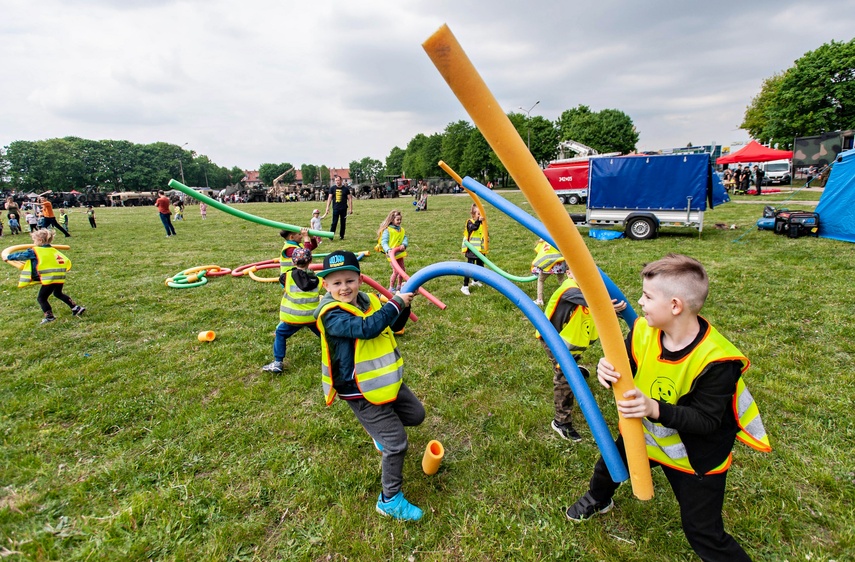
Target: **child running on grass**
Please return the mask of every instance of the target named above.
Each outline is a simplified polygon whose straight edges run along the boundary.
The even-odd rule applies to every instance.
[[[396,251],[395,259],[402,271],[405,271],[405,266],[404,259],[407,255],[408,239],[404,229],[401,225],[402,221],[402,213],[398,210],[392,210],[381,223],[377,232],[378,238],[378,244],[387,256],[387,261],[392,262],[391,249]],[[393,293],[399,290],[405,280],[393,266],[389,284],[389,291]]]
[[[467,241],[479,251],[483,255],[487,254],[485,223],[481,216],[477,205],[473,203],[470,209],[470,217],[466,223],[463,234],[463,242]],[[484,262],[463,243],[461,245],[461,251],[467,259],[467,263],[484,266]],[[470,277],[464,277],[463,281],[463,285],[460,290],[465,295],[470,296]],[[476,280],[471,282],[471,286],[483,286]]]
[[[535,247],[536,256],[531,265],[531,272],[537,275],[537,297],[534,302],[539,306],[543,306],[543,294],[545,278],[549,275],[563,275],[567,270],[566,261],[559,251],[543,239],[539,239]]]
[[[71,261],[63,254],[51,246],[54,236],[54,231],[50,229],[40,229],[31,233],[35,247],[19,252],[15,252],[6,257],[6,261],[21,261],[25,262],[20,272],[18,288],[40,284],[37,300],[44,314],[41,324],[45,324],[56,320],[48,298],[52,295],[68,305],[74,316],[80,316],[86,309],[82,306],[78,305],[69,297],[63,293],[63,287],[65,282],[67,271],[71,269]]]
[[[331,405],[337,395],[345,400],[382,454],[381,471],[382,492],[376,502],[376,510],[382,515],[404,520],[420,520],[423,511],[405,499],[402,491],[404,458],[409,445],[405,427],[420,425],[426,416],[423,405],[402,381],[403,363],[393,332],[403,329],[409,316],[413,293],[396,293],[392,299],[382,305],[375,295],[359,291],[362,279],[358,260],[352,252],[338,250],[325,257],[322,270],[318,273],[327,292],[315,313],[321,335],[322,382],[327,405]]]
[[[576,281],[568,269],[565,280],[553,294],[544,309],[544,313],[558,332],[577,364],[583,352],[598,339],[598,334],[586,301]],[[567,380],[552,352],[542,339],[538,332],[536,336],[541,342],[553,367],[553,387],[554,417],[551,426],[562,438],[574,442],[580,442],[582,438],[572,425],[572,411],[574,403],[574,397]],[[618,313],[626,308],[627,302],[613,299],[614,310]],[[586,367],[578,366],[579,370],[585,379],[591,375]]]
[[[724,530],[722,512],[727,474],[732,458],[732,448],[736,438],[759,450],[770,451],[769,441],[754,400],[746,388],[743,375],[751,363],[740,351],[699,314],[708,294],[709,282],[706,271],[698,261],[683,255],[669,254],[660,260],[647,264],[641,272],[643,289],[639,302],[645,317],[637,319],[626,339],[632,373],[618,373],[610,363],[601,358],[597,371],[599,383],[608,388],[623,376],[634,376],[634,388],[624,393],[616,405],[622,418],[641,418],[651,466],[661,466],[679,504],[683,531],[691,546],[701,559],[734,562],[750,561],[749,557],[735,539]],[[578,522],[611,510],[614,505],[612,498],[619,485],[612,480],[601,457],[596,464],[587,493],[566,511],[567,519]],[[618,450],[626,463],[624,443],[620,435],[616,441]]]
[[[279,373],[283,372],[283,362],[286,355],[287,339],[303,328],[307,328],[318,337],[320,335],[315,320],[314,313],[319,301],[319,278],[308,269],[312,259],[312,250],[297,247],[291,254],[292,267],[280,275],[280,282],[283,287],[283,294],[280,304],[279,315],[280,321],[276,328],[273,349],[274,361],[262,367],[264,372]]]

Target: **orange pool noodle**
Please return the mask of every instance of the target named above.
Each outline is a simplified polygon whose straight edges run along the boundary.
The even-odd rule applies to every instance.
[[[425,474],[432,475],[436,473],[444,456],[444,447],[438,440],[432,440],[427,444],[422,461],[422,467]]]
[[[198,340],[201,342],[210,342],[215,339],[216,335],[214,331],[203,331],[198,334]]]
[[[623,376],[613,389],[616,399],[622,399],[623,393],[634,388],[621,330],[609,296],[595,263],[581,236],[522,139],[448,27],[444,25],[424,42],[423,47],[440,73],[524,194],[539,218],[552,236],[565,259],[588,302],[600,337],[605,357]],[[620,430],[625,442],[630,476],[634,495],[643,501],[653,497],[653,487],[641,420],[620,418]]]

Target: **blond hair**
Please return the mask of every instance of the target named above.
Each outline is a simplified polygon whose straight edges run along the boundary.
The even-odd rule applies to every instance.
[[[396,216],[402,216],[401,210],[393,209],[389,213],[385,219],[381,222],[377,234],[378,238],[382,237],[383,233],[389,226],[392,222]]]
[[[676,297],[682,300],[687,308],[696,315],[701,309],[708,295],[709,287],[709,278],[702,264],[693,258],[680,254],[670,253],[664,257],[656,261],[646,264],[641,273],[642,280],[651,280],[656,279],[658,286],[669,297]]]
[[[52,243],[55,234],[53,230],[47,229],[40,229],[31,233],[31,237],[36,245],[40,246],[44,246]]]

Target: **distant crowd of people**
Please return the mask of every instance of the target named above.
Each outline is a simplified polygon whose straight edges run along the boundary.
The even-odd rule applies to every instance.
[[[723,175],[724,186],[729,193],[739,193],[743,194],[747,193],[753,180],[756,190],[755,195],[762,195],[762,186],[764,181],[765,173],[758,165],[754,165],[753,169],[747,165],[743,168],[742,164],[738,164],[737,169],[732,169],[728,168],[724,170]]]

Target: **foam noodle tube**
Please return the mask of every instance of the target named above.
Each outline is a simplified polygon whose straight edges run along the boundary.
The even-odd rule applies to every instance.
[[[622,334],[608,293],[584,241],[520,136],[448,27],[444,25],[422,44],[424,49],[498,157],[522,191],[540,219],[552,235],[589,304],[606,358],[618,372],[625,374],[613,387],[615,399],[622,399],[624,393],[634,388]],[[644,501],[653,497],[653,488],[641,419],[621,418],[620,430],[624,440],[634,496]]]
[[[280,229],[292,232],[301,232],[301,227],[262,218],[233,208],[194,190],[171,178],[168,185],[172,188],[182,192],[217,209],[242,219],[262,225]],[[312,236],[316,236],[334,239],[334,233],[327,231],[320,231],[309,229],[308,234]]]
[[[491,269],[502,276],[511,281],[518,282],[529,282],[534,281],[539,277],[536,275],[521,277],[512,275],[504,271],[493,263],[467,240],[463,244],[471,251],[486,265]]]
[[[431,279],[446,275],[454,275],[473,278],[497,290],[521,311],[538,331],[558,362],[567,380],[611,475],[615,483],[628,479],[628,473],[609,430],[587,383],[581,374],[566,345],[558,333],[540,309],[519,287],[488,269],[467,263],[457,262],[441,262],[426,267],[416,272],[401,290],[407,292],[412,291]]]
[[[382,295],[388,299],[392,299],[394,295],[374,279],[368,276],[363,273],[363,281],[371,287],[376,290]],[[418,318],[415,314],[411,312],[409,317],[413,322],[417,322]]]
[[[443,302],[420,286],[417,291],[443,311],[447,306]],[[405,281],[410,279],[409,275],[400,267],[395,258],[396,251],[392,248],[390,251],[391,257],[390,262],[393,269],[397,272],[399,276],[403,277]]]
[[[11,254],[31,248],[35,246],[34,244],[25,244],[21,245],[16,245],[5,248],[0,254],[0,258],[10,265],[19,269],[23,268],[24,262],[16,261],[17,260],[7,261],[7,256]],[[52,247],[59,250],[66,250],[70,249],[70,246],[66,245],[53,244]]]
[[[179,273],[186,275],[204,270],[208,272],[208,274],[219,271],[220,270],[219,266],[215,265],[207,265],[203,266],[198,266],[186,269]]]
[[[259,266],[274,263],[279,264],[279,257],[274,259],[266,260],[240,266],[234,269],[231,273],[232,276],[238,277],[246,275],[248,272],[248,270],[255,266]]]
[[[198,334],[198,340],[201,342],[210,342],[215,339],[216,335],[214,331],[203,331]]]
[[[467,189],[466,191],[471,197],[479,210],[482,222],[484,239],[483,240],[483,246],[486,252],[489,248],[489,237],[487,219],[485,210],[479,197],[473,192]],[[462,178],[443,161],[439,161],[439,166],[448,173],[457,184],[462,186]]]
[[[277,268],[280,266],[277,264],[263,264],[265,265],[254,266],[248,269],[248,273],[249,277],[256,281],[261,282],[279,282],[279,276],[273,277],[262,277],[255,274],[256,271],[263,269],[268,269]]]
[[[463,179],[463,185],[478,194],[486,201],[553,246],[557,246],[552,236],[542,223],[515,205],[468,176]],[[620,301],[630,302],[612,280],[601,270],[601,269],[596,268],[608,292],[610,298]],[[630,326],[636,321],[637,315],[630,305],[619,314]]]
[[[422,461],[422,468],[426,475],[434,475],[438,470],[445,453],[443,445],[438,440],[432,440],[427,444]]]

